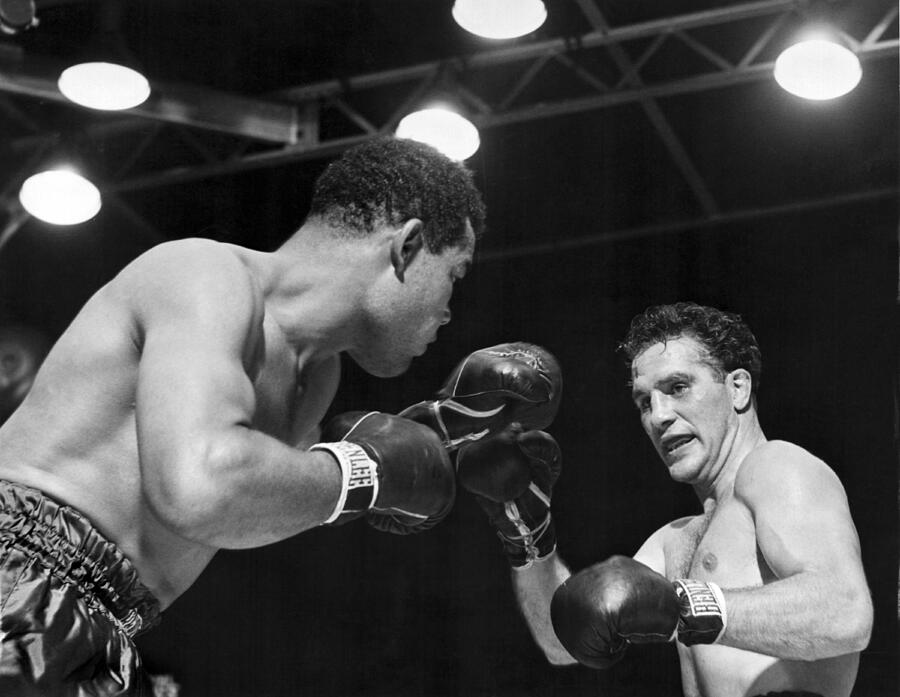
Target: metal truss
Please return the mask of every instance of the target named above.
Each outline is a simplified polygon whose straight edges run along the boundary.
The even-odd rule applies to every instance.
[[[575,0],[591,29],[582,35],[525,43],[449,59],[288,88],[262,98],[226,94],[194,86],[154,84],[154,98],[123,116],[92,113],[80,137],[105,144],[121,140],[128,156],[97,162],[91,172],[106,193],[127,192],[331,156],[376,135],[392,132],[401,117],[434,91],[450,92],[470,110],[473,121],[482,129],[637,103],[646,115],[707,216],[716,217],[719,208],[658,104],[668,97],[771,79],[775,56],[787,35],[807,19],[813,5],[805,0],[764,0],[619,27],[610,27],[594,0]],[[895,0],[878,0],[873,11],[843,37],[863,62],[898,56],[897,7]],[[0,92],[60,104],[61,109],[84,111],[67,103],[55,87],[55,72],[33,62],[12,65],[0,57]],[[37,132],[14,139],[8,146],[25,160],[58,144],[60,136]],[[0,97],[0,110],[20,124],[29,122],[13,99]],[[728,46],[717,37],[729,31],[742,37]],[[673,62],[665,57],[673,48],[690,58]],[[172,157],[158,157],[161,150],[173,153]]]

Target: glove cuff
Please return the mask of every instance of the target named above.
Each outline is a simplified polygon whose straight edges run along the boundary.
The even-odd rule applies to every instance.
[[[309,450],[325,450],[335,458],[340,468],[342,476],[342,485],[339,498],[333,511],[322,524],[328,524],[344,522],[361,514],[373,506],[378,497],[379,485],[377,474],[377,465],[360,445],[346,441],[319,443],[312,445]]]
[[[444,448],[451,453],[468,443],[482,439],[490,433],[490,427],[498,413],[503,410],[503,406],[485,411],[473,409],[450,398],[423,401],[406,408],[398,415],[428,426],[440,436]]]
[[[688,646],[696,644],[714,644],[721,638],[727,625],[727,613],[724,596],[719,586],[712,582],[705,582],[688,579],[678,579],[673,582],[674,589],[680,605],[680,617],[677,629],[678,642]]]
[[[508,522],[514,525],[519,534],[510,534],[498,529],[497,534],[503,545],[504,551],[512,567],[519,569],[529,568],[534,562],[543,560],[556,550],[556,537],[554,521],[548,508],[545,518],[532,528],[522,518],[515,501],[504,503],[504,513]]]

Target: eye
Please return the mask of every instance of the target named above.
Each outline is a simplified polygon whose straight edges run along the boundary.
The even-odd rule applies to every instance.
[[[647,397],[635,400],[635,406],[637,410],[641,413],[647,412],[650,408],[650,401]]]
[[[672,387],[672,394],[676,396],[680,396],[684,394],[689,388],[688,383],[681,382],[675,383]]]

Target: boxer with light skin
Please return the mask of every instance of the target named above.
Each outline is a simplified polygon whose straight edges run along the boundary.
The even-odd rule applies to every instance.
[[[0,429],[0,693],[6,697],[152,694],[132,638],[158,621],[160,613],[191,586],[219,549],[253,548],[275,542],[317,526],[364,519],[376,529],[402,534],[427,530],[449,513],[456,494],[456,474],[448,438],[461,442],[494,435],[517,418],[537,429],[550,422],[558,402],[539,347],[506,344],[465,358],[437,398],[412,407],[408,417],[372,412],[337,416],[319,428],[338,388],[341,353],[372,375],[388,378],[403,373],[450,319],[449,303],[455,283],[466,274],[484,224],[484,207],[468,170],[421,143],[379,137],[344,153],[316,181],[308,219],[277,250],[268,253],[198,238],[166,242],[139,256],[89,299],[47,355],[25,399]]]
[[[597,669],[612,669],[632,644],[672,641],[679,655],[685,697],[753,697],[760,695],[848,697],[855,682],[860,652],[868,645],[872,624],[872,604],[860,557],[859,541],[841,482],[828,465],[798,445],[765,437],[756,413],[756,398],[762,363],[755,337],[738,316],[688,302],[651,308],[634,319],[622,347],[630,362],[632,397],[643,426],[673,480],[693,487],[703,512],[676,520],[655,531],[632,557],[617,555],[573,574],[556,551],[512,572],[513,583],[526,623],[551,664],[565,665],[577,662]]]

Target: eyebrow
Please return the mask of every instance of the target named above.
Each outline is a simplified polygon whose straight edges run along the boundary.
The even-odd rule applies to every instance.
[[[656,381],[652,384],[651,388],[657,388],[663,386],[668,386],[677,382],[684,382],[693,383],[694,377],[690,374],[679,371],[665,376]],[[631,394],[633,398],[647,393],[647,391],[635,388],[633,380],[630,383],[632,390]]]

